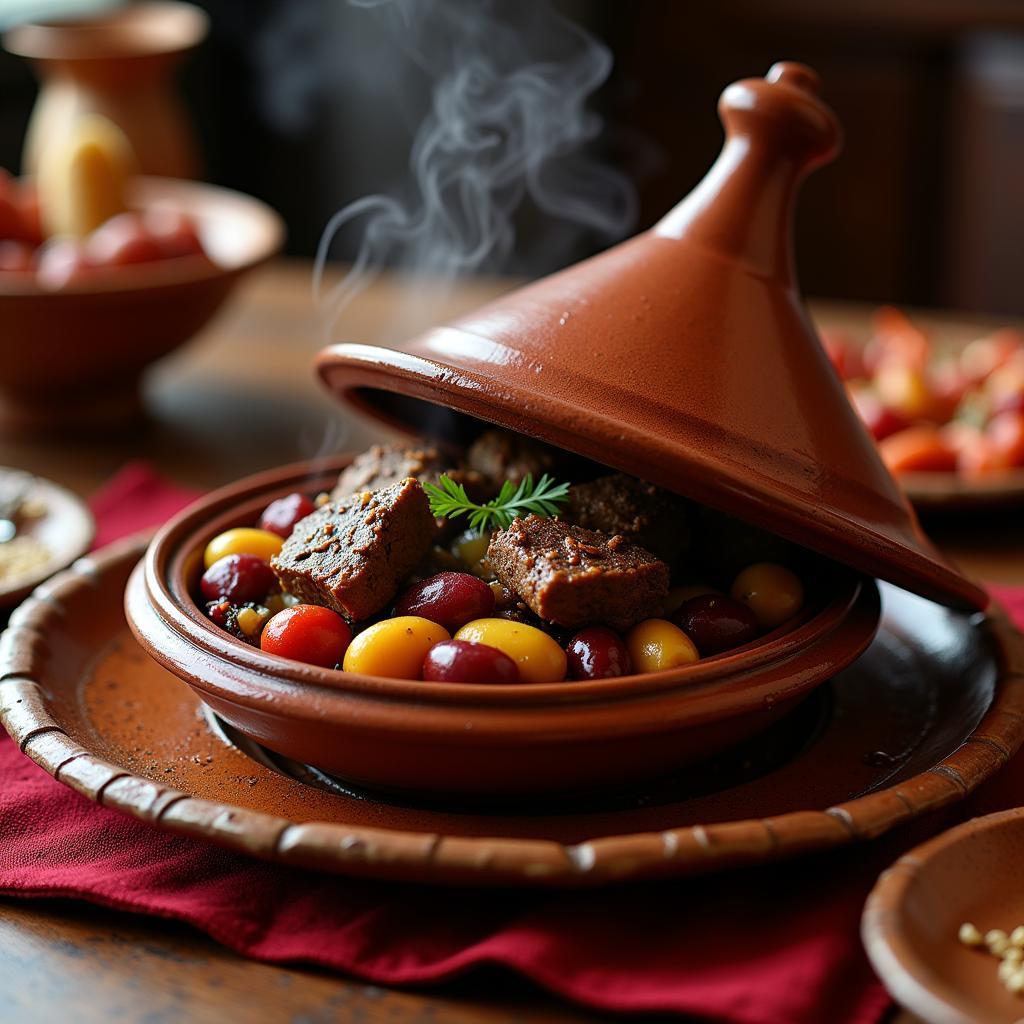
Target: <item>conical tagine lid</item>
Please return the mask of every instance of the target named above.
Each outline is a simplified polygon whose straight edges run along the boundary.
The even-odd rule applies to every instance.
[[[929,543],[855,413],[817,338],[795,284],[791,240],[792,207],[798,184],[808,172],[836,154],[841,136],[835,116],[818,97],[818,76],[804,66],[776,64],[764,79],[742,80],[726,88],[718,105],[728,138],[718,159],[701,183],[654,228],[606,252],[507,295],[453,324],[432,330],[394,350],[351,344],[331,345],[318,356],[318,370],[328,386],[346,400],[394,425],[429,434],[446,416],[415,398],[528,434],[716,507],[870,574],[951,606],[984,607],[987,596],[948,565]]]

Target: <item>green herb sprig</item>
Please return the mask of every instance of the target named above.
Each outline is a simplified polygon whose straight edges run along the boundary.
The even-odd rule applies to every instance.
[[[439,479],[439,486],[429,483],[423,485],[429,499],[431,512],[435,517],[452,519],[468,513],[470,527],[482,533],[498,528],[506,529],[515,518],[531,513],[544,517],[556,516],[561,510],[561,506],[568,499],[569,483],[558,484],[545,473],[534,486],[532,475],[528,474],[517,486],[507,479],[502,485],[497,497],[483,504],[473,503],[467,495],[464,486],[443,474]]]

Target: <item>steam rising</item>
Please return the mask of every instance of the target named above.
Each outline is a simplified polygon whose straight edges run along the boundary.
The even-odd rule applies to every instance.
[[[415,134],[410,157],[411,183],[403,196],[371,195],[353,202],[331,217],[319,245],[314,272],[314,293],[322,306],[329,334],[334,331],[346,306],[386,263],[429,279],[432,291],[441,283],[480,269],[501,270],[516,241],[513,213],[525,202],[532,203],[551,225],[542,241],[550,251],[565,251],[567,231],[574,239],[587,230],[604,243],[625,235],[635,218],[635,198],[627,178],[583,152],[601,129],[600,118],[585,108],[586,100],[611,72],[611,55],[605,46],[537,0],[522,3],[493,0],[349,0],[355,6],[376,9],[365,16],[385,18],[394,42],[428,77],[432,90],[431,110]],[[334,242],[345,229],[362,231],[358,254],[349,273],[328,291],[323,290],[323,272]],[[388,74],[389,55],[381,55],[380,74]]]

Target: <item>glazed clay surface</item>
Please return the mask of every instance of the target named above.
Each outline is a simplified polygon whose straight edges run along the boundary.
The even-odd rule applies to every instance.
[[[437,683],[378,678],[313,666],[269,655],[237,640],[211,623],[193,598],[202,550],[213,536],[234,526],[251,525],[270,501],[296,490],[314,493],[329,488],[347,457],[270,471],[205,496],[159,531],[125,591],[125,607],[133,630],[153,658],[191,684],[209,706],[246,736],[286,756],[335,772],[351,782],[386,790],[488,795],[591,790],[651,777],[714,754],[769,728],[825,679],[853,661],[870,642],[878,623],[878,596],[873,582],[840,572],[796,619],[745,647],[680,669],[618,679],[509,686]]]
[[[412,432],[459,430],[454,409],[553,443],[738,516],[856,568],[955,607],[984,607],[986,594],[945,563],[926,537],[851,406],[810,323],[795,281],[790,230],[796,190],[804,175],[837,152],[840,131],[833,114],[819,98],[815,73],[799,65],[778,64],[764,78],[739,81],[725,90],[719,105],[727,136],[722,153],[703,181],[654,228],[608,251],[515,292],[468,316],[390,349],[346,343],[326,348],[317,363],[325,384],[353,405]]]

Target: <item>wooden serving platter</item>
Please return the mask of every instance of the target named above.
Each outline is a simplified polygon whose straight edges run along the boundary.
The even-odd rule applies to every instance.
[[[122,608],[124,586],[145,545],[137,539],[111,546],[50,580],[16,611],[0,643],[0,719],[24,752],[61,782],[97,802],[161,827],[287,864],[368,876],[453,884],[595,885],[624,880],[680,876],[782,858],[878,836],[923,813],[961,799],[1008,760],[1024,740],[1024,683],[1020,637],[997,609],[989,616],[964,616],[887,587],[882,626],[870,650],[768,734],[718,759],[653,784],[553,801],[540,799],[452,804],[411,803],[351,789],[311,768],[283,760],[223,729],[185,685],[146,656],[127,629]]]

